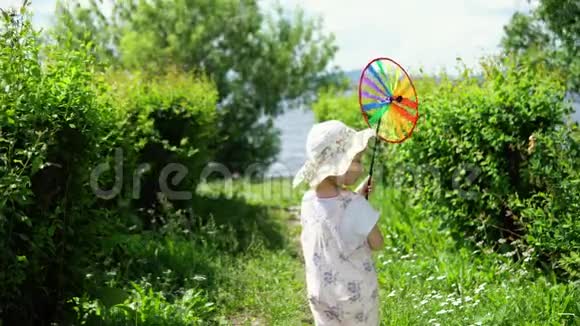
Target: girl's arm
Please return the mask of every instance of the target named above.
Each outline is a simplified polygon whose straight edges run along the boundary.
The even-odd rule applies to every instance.
[[[384,240],[380,230],[376,224],[375,224],[373,228],[367,237],[367,240],[371,249],[376,251],[382,249],[384,245]]]

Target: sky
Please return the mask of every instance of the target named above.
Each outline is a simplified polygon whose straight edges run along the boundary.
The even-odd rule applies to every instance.
[[[504,27],[515,11],[528,11],[531,6],[526,0],[335,0],[259,0],[262,6],[268,7],[279,1],[287,9],[303,8],[308,16],[322,18],[325,32],[334,33],[339,50],[333,63],[346,70],[360,70],[373,58],[381,56],[391,57],[407,68],[414,70],[422,68],[427,72],[434,73],[444,69],[453,74],[459,57],[467,66],[475,68],[481,56],[497,53]],[[32,0],[35,26],[44,27],[49,24],[56,0]],[[0,7],[4,8],[21,2],[21,0],[0,0]]]
[[[503,26],[508,23],[515,11],[529,11],[530,5],[527,0],[345,0],[284,0],[284,4],[289,7],[300,6],[309,14],[322,16],[326,30],[334,33],[340,49],[336,56],[336,64],[347,70],[364,68],[367,62],[376,57],[387,56],[412,69],[422,68],[429,72],[436,72],[443,68],[451,72],[457,65],[456,58],[461,57],[464,63],[471,67],[477,65],[480,57],[497,52],[503,32]]]

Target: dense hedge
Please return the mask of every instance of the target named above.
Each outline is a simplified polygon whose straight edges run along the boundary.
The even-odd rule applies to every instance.
[[[4,15],[0,31],[0,101],[1,109],[0,142],[0,193],[0,305],[6,324],[54,318],[66,292],[70,291],[80,281],[74,271],[79,265],[71,263],[83,235],[80,229],[94,219],[106,218],[107,213],[88,209],[91,205],[91,198],[85,186],[91,162],[98,160],[97,144],[104,135],[108,122],[107,108],[99,105],[97,91],[94,86],[88,46],[71,51],[48,47],[44,49],[42,62],[36,35],[31,29],[29,20],[20,16]]]
[[[169,189],[194,191],[201,169],[211,156],[206,144],[215,134],[216,90],[207,80],[172,73],[162,76],[150,77],[127,73],[97,73],[94,69],[93,50],[89,44],[73,49],[65,46],[43,45],[39,43],[40,36],[31,28],[30,18],[23,12],[3,14],[0,26],[0,318],[6,325],[41,325],[65,318],[71,298],[93,295],[100,279],[86,277],[99,272],[99,268],[123,258],[112,255],[115,249],[114,235],[122,230],[139,230],[156,227],[155,223],[168,221],[153,218],[161,202],[168,203],[160,194],[159,175],[167,163],[179,163],[188,169],[187,176],[177,184],[171,174],[166,178]],[[96,196],[94,180],[102,190],[111,190],[117,178],[121,181],[117,196]],[[133,175],[144,162],[150,165],[149,172],[142,173],[142,186],[133,191],[134,181]],[[113,167],[118,151],[123,153],[121,177]],[[91,179],[103,163],[110,163],[110,169],[99,178]],[[175,205],[188,206],[189,200],[178,200]]]
[[[115,157],[115,152],[122,148],[124,185],[120,197],[132,202],[132,206],[143,211],[150,211],[144,222],[149,225],[161,202],[167,200],[177,207],[187,207],[198,183],[203,169],[213,155],[213,150],[207,146],[217,136],[216,123],[216,106],[217,94],[215,88],[206,80],[173,72],[160,76],[147,76],[136,73],[111,72],[107,74],[107,81],[110,86],[110,102],[116,109],[116,125],[110,136],[111,144],[108,157]]]
[[[506,59],[501,62],[489,62],[483,65],[484,77],[475,78],[467,70],[457,81],[444,77],[435,88],[432,80],[418,80],[421,118],[413,138],[400,145],[386,145],[382,147],[379,174],[387,185],[405,189],[414,203],[421,206],[424,218],[438,218],[459,242],[490,246],[516,258],[540,263],[566,277],[577,278],[580,267],[580,184],[580,151],[578,139],[573,138],[575,126],[563,123],[572,108],[565,101],[565,89],[559,77],[539,68],[531,69],[524,59]],[[318,119],[341,119],[358,128],[363,127],[355,95],[337,99],[333,92],[322,95],[314,109]]]

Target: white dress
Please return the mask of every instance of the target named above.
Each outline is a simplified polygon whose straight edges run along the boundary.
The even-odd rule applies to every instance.
[[[379,218],[379,214],[361,195],[345,190],[339,196],[331,198],[318,198],[313,190],[305,192],[301,207],[301,221],[302,227],[301,242],[304,255],[308,298],[316,325],[379,325],[378,296],[378,283],[370,248],[366,238]]]

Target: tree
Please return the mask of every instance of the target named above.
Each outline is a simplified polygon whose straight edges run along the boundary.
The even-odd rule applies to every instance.
[[[576,92],[580,91],[580,18],[580,0],[541,0],[537,8],[527,15],[516,11],[511,20],[504,28],[505,33],[500,44],[505,52],[529,56],[537,62],[547,63],[553,69],[559,70],[564,78],[568,80],[569,89]]]
[[[533,17],[516,11],[512,17],[510,23],[504,27],[505,34],[501,41],[501,44],[503,48],[509,51],[524,52],[530,49],[542,49],[551,43],[552,39],[540,22]]]
[[[222,137],[215,142],[217,153],[216,160],[227,165],[235,171],[242,171],[252,163],[270,164],[279,150],[279,134],[273,127],[273,118],[283,112],[285,105],[289,102],[303,103],[312,99],[319,87],[335,83],[337,79],[329,65],[337,49],[334,43],[334,36],[322,33],[321,21],[307,18],[302,11],[288,12],[278,7],[269,13],[261,9],[256,0],[128,0],[114,3],[110,17],[102,13],[102,7],[92,0],[90,6],[82,8],[76,0],[73,6],[59,5],[58,28],[70,30],[76,35],[87,36],[101,48],[110,50],[112,61],[125,68],[149,71],[155,73],[171,66],[176,66],[185,71],[206,73],[213,79],[218,89],[220,116],[218,127]],[[105,21],[104,28],[97,28]]]
[[[580,45],[580,1],[576,0],[542,0],[537,10],[538,15],[541,20],[546,23],[549,28],[564,44],[568,49],[573,49],[577,52]]]

